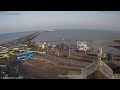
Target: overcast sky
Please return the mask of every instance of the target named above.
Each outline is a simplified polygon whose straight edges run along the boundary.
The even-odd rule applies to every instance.
[[[55,29],[53,30],[60,29],[88,29],[105,30],[120,30],[120,11],[4,11],[6,12],[0,11],[0,33],[18,32],[30,30],[38,30]]]

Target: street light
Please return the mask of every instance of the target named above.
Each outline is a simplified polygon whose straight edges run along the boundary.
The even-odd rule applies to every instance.
[[[71,54],[70,53],[70,47],[69,50],[69,58]]]

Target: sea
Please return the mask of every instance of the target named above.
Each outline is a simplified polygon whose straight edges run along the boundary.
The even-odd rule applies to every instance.
[[[59,43],[61,43],[63,39],[68,40],[68,43],[71,44],[76,44],[78,40],[79,41],[88,41],[88,46],[93,47],[94,47],[94,52],[92,53],[96,53],[98,48],[98,47],[102,47],[103,48],[103,52],[105,53],[110,52],[114,54],[119,54],[120,56],[120,50],[110,47],[107,46],[110,45],[116,44],[114,43],[116,42],[112,43],[114,42],[112,40],[116,39],[120,39],[120,31],[108,30],[76,30],[72,29],[74,30],[55,30],[50,32],[46,32],[40,31],[42,33],[33,40],[36,42],[41,41],[52,42],[59,41]],[[1,43],[14,40],[19,38],[30,34],[34,32],[34,31],[30,31],[25,32],[21,32],[13,33],[4,34],[0,34],[0,43]],[[119,44],[119,43],[115,43],[117,44]]]
[[[22,32],[10,33],[4,34],[0,34],[0,44],[3,43],[17,39],[30,34],[34,32],[30,31],[31,32],[28,31],[26,32]]]
[[[59,40],[60,38],[63,39],[70,39],[77,40],[81,39],[82,41],[82,39],[87,40],[107,40],[116,39],[120,39],[120,31],[116,31],[102,30],[55,30],[57,31],[49,32],[42,33],[34,40],[39,41],[37,40],[44,41],[50,41]]]

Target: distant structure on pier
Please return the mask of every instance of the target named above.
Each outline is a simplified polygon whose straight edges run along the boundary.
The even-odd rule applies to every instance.
[[[89,48],[86,41],[80,42],[82,41],[78,41],[77,44],[78,50],[81,51],[86,51],[84,52],[89,51]]]
[[[84,68],[84,69],[81,70],[81,75],[85,76],[84,79],[112,79],[113,77],[113,72],[111,68],[108,67],[110,66],[108,66],[101,60],[102,54],[102,48],[99,48],[98,53],[98,60]]]

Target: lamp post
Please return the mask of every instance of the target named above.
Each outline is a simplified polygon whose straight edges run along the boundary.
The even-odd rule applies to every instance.
[[[69,50],[69,58],[71,54],[70,53],[70,47]]]
[[[58,57],[59,55],[59,50],[58,52]]]

